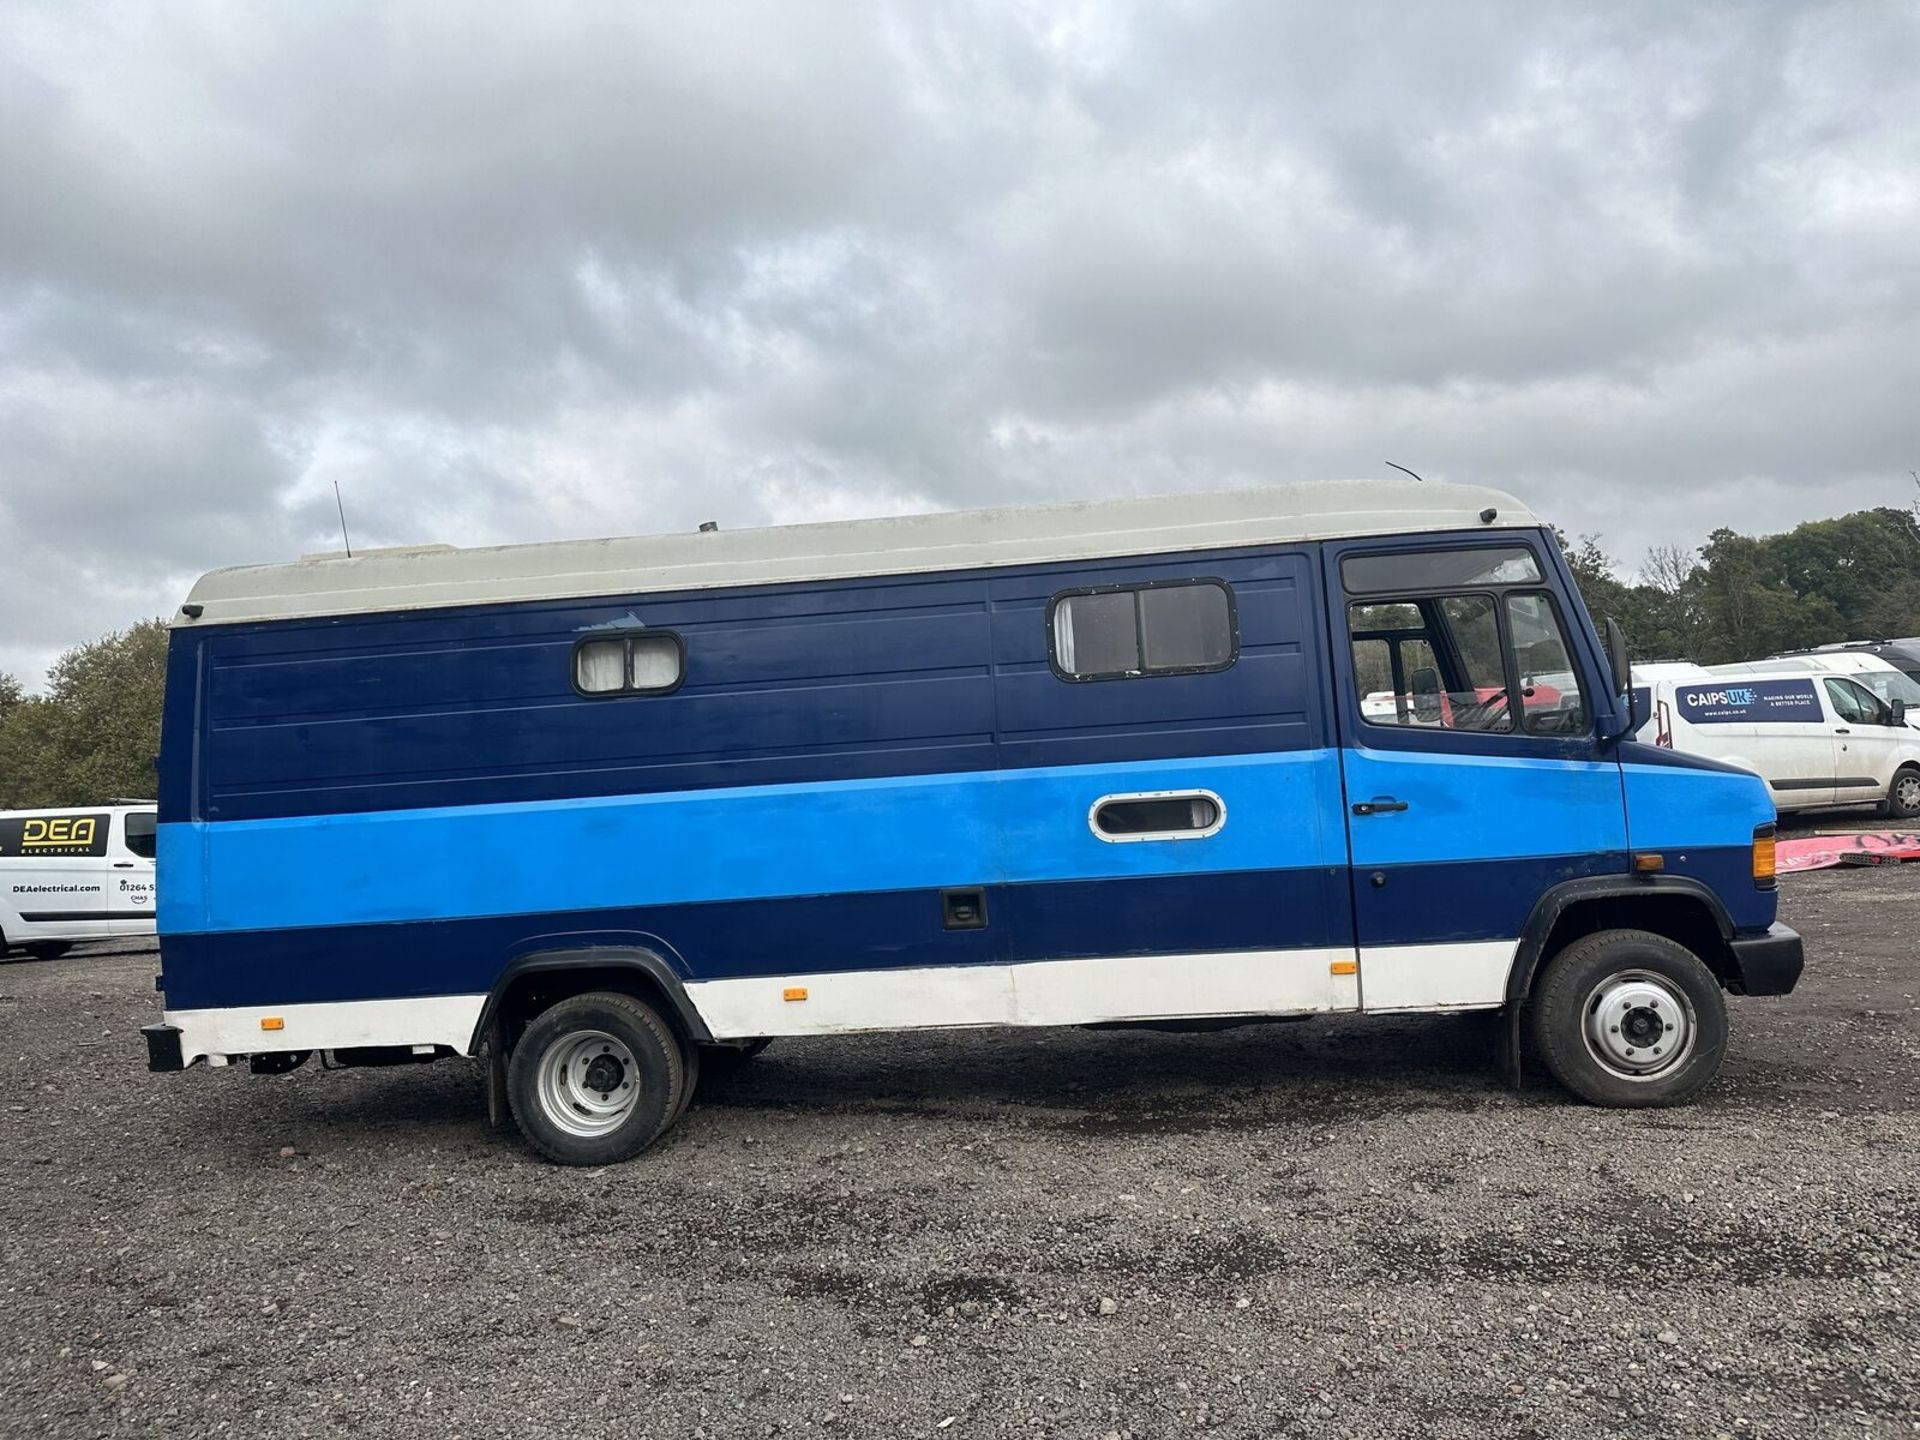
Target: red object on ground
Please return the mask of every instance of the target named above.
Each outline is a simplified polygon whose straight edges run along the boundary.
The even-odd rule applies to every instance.
[[[1871,865],[1920,859],[1920,834],[1897,832],[1871,832],[1783,839],[1776,844],[1776,867],[1779,874],[1849,865]]]

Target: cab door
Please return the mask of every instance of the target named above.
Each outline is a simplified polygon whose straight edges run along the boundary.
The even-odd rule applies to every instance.
[[[1596,739],[1595,709],[1612,716],[1598,655],[1564,570],[1538,531],[1509,531],[1398,542],[1355,541],[1329,546],[1328,591],[1363,1010],[1384,1011],[1500,1005],[1523,926],[1542,893],[1561,881],[1627,869],[1625,810],[1619,766]]]
[[[1852,678],[1826,675],[1821,682],[1834,718],[1835,764],[1834,799],[1839,803],[1876,801],[1886,795],[1895,772],[1911,750],[1911,729],[1904,723],[1895,725],[1890,707]]]
[[[149,935],[154,934],[156,826],[156,812],[151,809],[133,809],[114,813],[108,849],[106,916],[112,935]]]

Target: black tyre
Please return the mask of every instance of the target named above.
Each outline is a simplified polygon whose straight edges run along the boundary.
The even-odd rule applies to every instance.
[[[668,1127],[678,1122],[690,1106],[696,1093],[703,1070],[703,1047],[697,1044],[685,1043],[681,1048],[685,1069],[680,1097],[676,1108],[668,1121]]]
[[[26,953],[38,960],[52,960],[65,955],[74,948],[72,942],[60,941],[40,941],[28,943],[22,946]]]
[[[1655,1107],[1688,1101],[1716,1076],[1724,1054],[1728,1030],[1725,1002],[1719,983],[1697,956],[1672,940],[1649,932],[1622,929],[1598,932],[1575,941],[1552,958],[1534,988],[1530,1003],[1533,1035],[1540,1056],[1561,1084],[1588,1103],[1613,1107]]]
[[[1896,772],[1890,785],[1885,809],[1888,816],[1898,819],[1911,819],[1920,816],[1920,771],[1907,766]]]
[[[681,1042],[673,1028],[646,1002],[618,992],[594,992],[562,1001],[539,1013],[526,1027],[508,1059],[507,1096],[515,1120],[530,1146],[548,1160],[567,1165],[602,1165],[627,1160],[646,1148],[678,1118],[687,1092],[687,1067]]]

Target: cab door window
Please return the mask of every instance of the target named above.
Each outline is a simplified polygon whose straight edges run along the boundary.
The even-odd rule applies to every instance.
[[[1508,594],[1506,603],[1515,660],[1523,727],[1528,733],[1556,735],[1584,734],[1590,727],[1578,676],[1551,598],[1545,594]]]
[[[1350,631],[1355,649],[1357,682],[1363,717],[1371,723],[1500,733],[1512,729],[1496,609],[1490,595],[1434,597],[1395,603],[1356,603],[1349,608]],[[1390,689],[1367,688],[1384,677]],[[1386,676],[1379,675],[1383,647],[1387,665]],[[1374,658],[1370,675],[1362,668],[1368,655]]]
[[[1373,594],[1349,602],[1348,613],[1356,686],[1363,721],[1373,725],[1567,737],[1591,732],[1591,718],[1555,600],[1537,587],[1540,573],[1524,550],[1349,557],[1342,566],[1348,593],[1387,590],[1396,575],[1407,593],[1433,584],[1432,593]],[[1468,582],[1457,590],[1445,582]]]
[[[1841,677],[1828,677],[1823,681],[1830,700],[1840,719],[1851,724],[1868,725],[1888,725],[1892,724],[1890,709],[1868,690],[1852,681]]]

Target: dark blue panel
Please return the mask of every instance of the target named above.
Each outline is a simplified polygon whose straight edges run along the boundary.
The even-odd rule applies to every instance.
[[[988,888],[986,929],[945,931],[937,889],[400,924],[166,936],[161,942],[168,1010],[485,992],[510,959],[533,950],[576,945],[658,942],[690,979],[1011,962],[1088,956],[1318,947],[1351,944],[1343,867]]]
[[[169,639],[163,705],[160,753],[156,760],[158,815],[162,823],[183,822],[200,818],[196,804],[197,756],[200,739],[198,722],[200,638],[191,632],[174,630]]]
[[[1615,754],[1623,765],[1707,771],[1738,775],[1752,776],[1753,772],[1742,766],[1729,762],[1633,740],[1625,740],[1615,745]]]
[[[1626,853],[1363,868],[1355,879],[1377,897],[1378,903],[1361,907],[1359,922],[1361,947],[1517,938],[1540,898],[1553,886],[1572,880],[1629,873]],[[1758,890],[1752,881],[1750,846],[1702,848],[1663,852],[1666,874],[1698,879],[1719,897],[1737,930],[1762,932],[1775,920],[1776,892]],[[1371,885],[1375,873],[1385,878],[1382,886]]]
[[[1691,847],[1684,850],[1663,850],[1666,874],[1684,876],[1701,881],[1719,897],[1737,931],[1763,932],[1777,919],[1778,890],[1761,890],[1753,881],[1751,844],[1725,847]]]
[[[1355,872],[1356,887],[1369,901],[1359,907],[1359,945],[1366,947],[1517,938],[1540,898],[1555,885],[1592,876],[1627,874],[1628,864],[1625,852],[1577,856],[1508,858],[1458,862],[1365,867]],[[1376,874],[1385,882],[1374,885]]]
[[[166,818],[256,819],[1096,762],[1305,749],[1329,744],[1311,549],[1108,560],[1014,570],[459,608],[176,631],[167,701]],[[1218,673],[1071,686],[1046,668],[1045,604],[1052,593],[1080,585],[1199,576],[1219,576],[1236,588],[1242,635],[1241,662]],[[672,695],[588,700],[573,693],[566,667],[571,644],[584,629],[629,618],[682,633],[687,643],[687,682]]]

